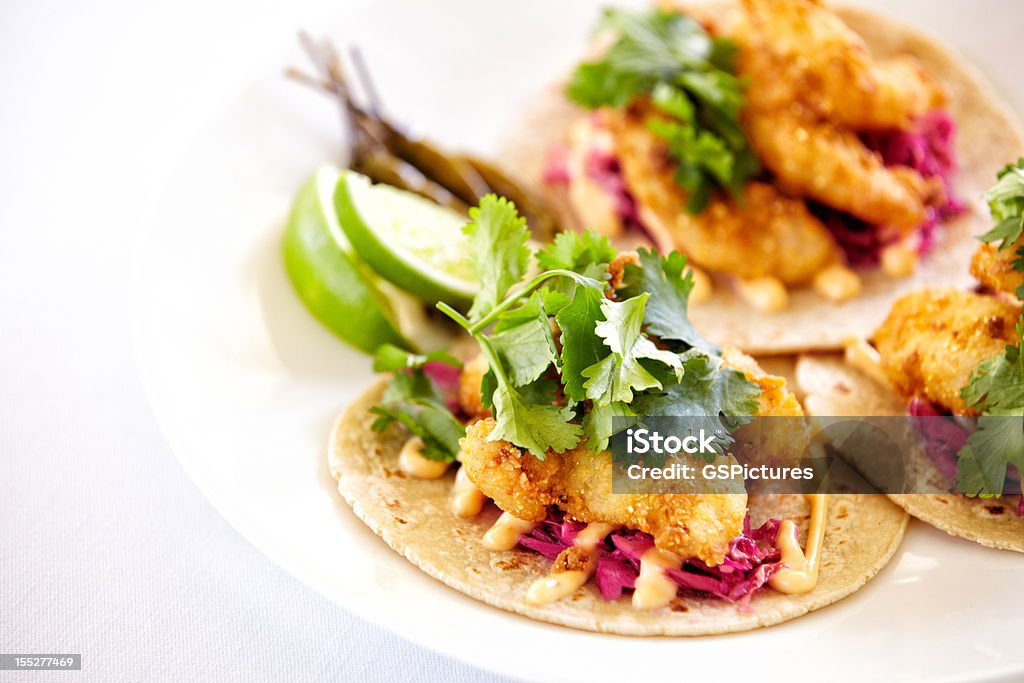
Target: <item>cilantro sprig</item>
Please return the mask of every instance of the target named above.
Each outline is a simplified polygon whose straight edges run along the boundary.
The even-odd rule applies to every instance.
[[[676,182],[689,193],[687,209],[695,214],[704,209],[716,187],[738,193],[748,179],[759,171],[759,166],[738,120],[744,102],[743,83],[735,74],[735,44],[725,39],[712,37],[693,19],[678,13],[656,10],[634,13],[608,9],[597,28],[615,33],[615,41],[599,60],[579,64],[567,88],[567,95],[574,102],[592,110],[605,106],[622,108],[639,98],[648,98],[658,114],[649,120],[650,131],[663,140],[676,163]]]
[[[686,321],[686,298],[693,284],[680,254],[661,258],[653,251],[639,251],[636,264],[625,267],[622,287],[608,297],[609,265],[617,256],[607,239],[594,233],[563,233],[534,255],[537,268],[531,271],[528,232],[513,203],[489,194],[470,213],[471,222],[465,227],[481,289],[466,314],[443,302],[437,308],[462,327],[476,342],[489,367],[481,383],[481,403],[491,409],[496,424],[488,439],[508,441],[542,460],[549,453],[561,453],[584,443],[594,452],[604,450],[623,417],[632,422],[647,414],[703,416],[715,432],[729,427],[756,410],[759,388],[739,372],[725,368],[714,349]],[[374,369],[395,373],[374,412],[379,415],[373,427],[380,430],[397,421],[423,440],[425,457],[448,462],[456,458],[465,428],[446,406],[445,397],[428,370],[432,364],[459,365],[457,360],[443,351],[417,356],[388,345],[378,351]]]
[[[1016,343],[1006,345],[1003,353],[981,362],[960,394],[970,408],[981,415],[976,430],[958,454],[958,490],[970,496],[993,497],[1003,495],[1007,466],[1011,464],[1024,474],[1024,419],[1024,388],[1024,311],[1016,326]],[[1005,249],[1019,241],[1024,231],[1024,158],[1007,166],[998,173],[996,183],[985,194],[995,226],[978,239],[987,243],[1000,241],[999,250]],[[1012,264],[1017,272],[1024,272],[1024,247],[1018,247],[1017,257]],[[1024,285],[1016,291],[1017,299],[1024,299]]]
[[[592,233],[564,233],[534,256],[540,272],[529,278],[507,276],[528,272],[529,254],[521,220],[509,203],[490,195],[482,200],[467,231],[490,235],[498,250],[485,240],[471,240],[481,289],[467,315],[442,302],[438,307],[475,339],[490,368],[482,381],[482,402],[491,408],[496,424],[488,439],[508,441],[540,458],[577,447],[583,440],[591,451],[605,450],[615,428],[615,417],[636,418],[636,406],[647,405],[668,414],[703,415],[717,427],[729,424],[734,415],[750,415],[756,408],[757,387],[738,372],[725,369],[711,348],[685,320],[686,298],[692,285],[680,254],[662,258],[652,251],[640,252],[637,265],[626,268],[623,286],[614,299],[606,297],[609,264],[617,255],[606,239]]]
[[[995,226],[978,238],[983,242],[988,243],[1000,241],[999,250],[1005,249],[1017,241],[1024,232],[1024,159],[1019,159],[1016,163],[1005,166],[997,175],[998,181],[983,195],[989,206]]]
[[[428,459],[452,463],[460,449],[459,441],[465,434],[464,427],[449,410],[441,392],[424,370],[427,363],[436,362],[447,364],[457,368],[462,366],[457,359],[443,351],[422,355],[410,354],[392,345],[384,345],[378,351],[373,365],[376,371],[389,371],[394,373],[382,395],[380,403],[370,410],[379,416],[372,425],[373,430],[382,431],[395,422],[402,424],[413,434],[421,438],[424,444],[422,454]]]

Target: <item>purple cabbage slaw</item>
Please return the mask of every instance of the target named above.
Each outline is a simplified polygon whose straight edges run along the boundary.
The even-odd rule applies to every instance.
[[[944,110],[933,110],[919,118],[910,129],[873,132],[861,135],[866,146],[879,154],[886,166],[901,166],[913,169],[926,179],[938,178],[943,185],[945,201],[941,206],[929,207],[925,221],[918,228],[918,252],[923,255],[935,245],[937,227],[940,223],[961,214],[967,208],[956,196],[952,183],[952,177],[957,167],[954,142],[956,131],[956,123],[950,114]],[[884,235],[887,231],[884,226],[877,230]]]
[[[714,598],[739,604],[741,608],[749,609],[749,603],[755,593],[764,587],[770,577],[782,567],[776,541],[780,521],[772,518],[756,529],[750,529],[749,516],[745,521],[742,535],[733,540],[722,564],[712,567],[695,558],[686,560],[680,569],[668,569],[665,574],[678,585],[680,594]],[[639,575],[640,557],[655,544],[651,535],[635,530],[616,530],[609,534],[599,546],[595,580],[602,597],[610,601],[618,600],[626,589],[632,590]],[[519,537],[520,545],[553,561],[565,549],[572,546],[578,534],[587,524],[569,519],[560,511],[552,509],[545,520],[530,532]]]
[[[926,254],[935,244],[937,227],[942,222],[957,216],[965,210],[965,205],[957,199],[952,186],[952,176],[957,167],[954,148],[956,125],[952,117],[945,110],[934,110],[923,115],[908,130],[893,130],[865,133],[860,136],[864,145],[879,155],[887,167],[900,166],[913,169],[926,179],[939,178],[942,183],[946,199],[944,205],[928,208],[926,220],[917,228],[917,248],[920,255]],[[887,226],[871,225],[846,213],[816,204],[811,209],[825,224],[843,250],[850,265],[861,267],[877,265],[883,248],[899,239],[899,234]]]
[[[609,151],[597,148],[588,150],[584,159],[583,170],[584,175],[604,191],[614,202],[617,214],[624,229],[638,232],[651,239],[649,232],[640,218],[637,202],[628,188],[618,157]],[[550,185],[567,185],[573,180],[569,167],[569,149],[565,144],[552,146],[548,153],[543,172],[543,182]],[[599,125],[599,119],[594,118],[595,125]]]
[[[946,479],[955,481],[958,473],[956,456],[960,449],[967,443],[968,435],[964,427],[952,419],[933,419],[950,415],[940,411],[928,401],[915,397],[909,402],[908,411],[912,417],[914,428],[924,438],[925,453]]]
[[[908,405],[908,412],[912,418],[933,418],[931,419],[913,419],[914,429],[924,438],[925,451],[928,457],[948,480],[955,482],[958,474],[957,455],[960,450],[967,442],[969,434],[966,428],[954,420],[949,412],[941,410],[934,404],[915,396]],[[1017,514],[1024,517],[1024,495],[1022,495],[1017,506]],[[955,485],[951,485],[951,492],[956,493]],[[946,416],[951,419],[933,419]]]
[[[456,415],[462,414],[458,401],[458,391],[461,369],[443,362],[435,361],[429,361],[423,365],[423,371],[433,382],[441,394],[449,411]]]

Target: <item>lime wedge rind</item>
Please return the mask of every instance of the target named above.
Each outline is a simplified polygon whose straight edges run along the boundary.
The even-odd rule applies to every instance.
[[[297,194],[287,224],[283,245],[285,267],[294,288],[307,308],[321,323],[344,341],[365,352],[372,353],[382,344],[389,343],[406,348],[414,348],[400,333],[397,320],[389,301],[373,283],[373,277],[358,260],[352,246],[341,227],[334,209],[335,193],[343,174],[334,167],[326,166],[319,169]]]
[[[340,224],[358,256],[385,279],[414,296],[429,303],[444,301],[460,307],[468,305],[478,290],[478,284],[469,267],[469,244],[461,230],[467,219],[457,212],[408,192],[385,185],[374,185],[364,176],[349,171],[342,176],[335,191],[334,202]]]

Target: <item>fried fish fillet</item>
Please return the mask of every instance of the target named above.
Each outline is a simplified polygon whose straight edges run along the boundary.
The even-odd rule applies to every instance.
[[[462,464],[469,479],[503,510],[525,520],[538,521],[545,517],[550,506],[556,505],[572,518],[584,522],[602,522],[643,531],[652,535],[658,547],[686,557],[697,557],[710,564],[720,564],[731,541],[741,533],[746,512],[746,495],[741,493],[612,494],[612,461],[610,452],[595,454],[582,445],[560,454],[550,453],[543,461],[505,441],[487,441],[496,424],[492,418],[484,418],[468,426],[466,436],[462,441]],[[726,363],[742,371],[763,389],[758,402],[760,414],[802,415],[796,397],[786,389],[784,380],[764,373],[752,358],[733,349],[722,354]]]
[[[887,168],[879,155],[867,148],[853,131],[811,117],[805,108],[795,104],[785,108],[767,110],[748,108],[743,117],[751,143],[762,162],[774,173],[779,187],[788,193],[813,199],[857,217],[870,224],[891,226],[902,231],[912,230],[926,221],[928,207],[942,203],[945,198],[941,182],[928,180],[912,169],[905,167]]]
[[[987,288],[1010,295],[1015,296],[1018,288],[1024,285],[1024,273],[1019,272],[1012,263],[1019,258],[1016,251],[1024,245],[1024,241],[1019,241],[1003,249],[998,249],[994,244],[984,244],[980,246],[973,256],[970,268],[971,274],[975,277]]]
[[[746,510],[746,494],[612,494],[612,457],[610,452],[593,453],[583,446],[558,454],[550,454],[542,461],[504,441],[486,441],[495,425],[493,419],[487,418],[470,425],[462,442],[464,468],[470,480],[502,509],[522,519],[536,521],[544,519],[549,506],[556,505],[574,519],[585,522],[603,522],[644,531],[654,536],[656,545],[685,557],[697,557],[710,564],[719,564],[728,550],[729,542],[741,533]]]
[[[458,391],[457,396],[459,407],[464,413],[472,418],[487,417],[491,415],[491,411],[484,407],[481,396],[481,386],[483,378],[489,368],[486,360],[482,354],[478,354],[465,363],[459,377]]]
[[[1014,341],[1019,308],[995,297],[954,290],[923,290],[904,296],[895,303],[888,317],[875,334],[874,343],[880,355],[881,368],[898,393],[906,398],[921,397],[957,414],[971,414],[960,395],[961,388],[968,385],[970,377],[980,362],[1002,353],[1006,344]]]
[[[739,201],[717,194],[700,214],[693,214],[686,209],[687,193],[675,181],[674,168],[661,141],[648,129],[646,122],[652,114],[641,106],[627,110],[606,111],[604,120],[615,141],[615,147],[626,183],[637,202],[641,219],[650,232],[664,237],[657,242],[668,242],[687,255],[697,265],[743,278],[774,277],[789,285],[807,284],[822,270],[842,259],[841,251],[824,225],[810,213],[803,201],[785,196],[768,183],[748,182]]]
[[[807,197],[853,215],[869,223],[911,230],[925,221],[928,207],[944,200],[943,188],[908,168],[890,168],[856,136],[858,131],[910,128],[914,119],[942,102],[944,96],[917,61],[909,57],[885,62],[873,60],[862,39],[821,3],[811,0],[743,0],[735,19],[725,30],[740,44],[738,71],[749,83],[743,121],[754,150],[776,177],[779,188],[790,194]]]
[[[863,39],[821,2],[814,0],[742,0],[734,25],[727,28],[741,46],[740,71],[754,78],[747,94],[751,105],[758,109],[780,109],[797,100],[810,107],[815,117],[855,131],[906,129],[916,117],[941,104],[945,98],[943,91],[930,77],[921,63],[910,55],[884,61],[872,58]]]

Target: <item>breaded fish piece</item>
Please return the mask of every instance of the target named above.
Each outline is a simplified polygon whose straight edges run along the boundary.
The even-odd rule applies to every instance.
[[[492,418],[485,418],[468,426],[466,436],[461,442],[463,467],[470,480],[503,510],[525,520],[538,521],[545,517],[550,506],[556,505],[572,518],[584,522],[603,522],[652,534],[658,547],[686,557],[697,557],[711,565],[721,563],[731,540],[740,534],[746,513],[746,495],[710,493],[652,494],[611,494],[611,452],[593,453],[583,445],[560,454],[550,453],[543,461],[505,441],[487,441],[496,424]],[[799,404],[782,379],[763,372],[753,359],[734,349],[722,354],[726,364],[742,371],[762,388],[759,404],[759,414],[802,415]]]
[[[760,109],[778,109],[798,100],[812,109],[814,116],[855,131],[901,129],[908,127],[916,117],[941,104],[945,98],[943,91],[930,77],[920,62],[909,55],[885,61],[873,59],[862,38],[845,24],[838,15],[817,0],[742,0],[733,26],[727,28],[741,46],[740,71],[752,79],[748,94],[751,106]]]
[[[751,144],[762,161],[775,175],[778,186],[786,192],[810,198],[853,215],[870,224],[891,226],[905,232],[914,229],[926,220],[928,206],[944,202],[944,192],[941,182],[929,182],[912,169],[903,167],[887,168],[879,156],[868,149],[852,131],[840,128],[829,122],[815,120],[798,104],[786,108],[766,110],[748,108],[743,117]]]
[[[627,111],[608,111],[605,120],[615,140],[616,150],[627,185],[638,203],[641,219],[650,232],[664,236],[659,242],[669,242],[689,257],[695,265],[744,278],[774,277],[789,285],[807,284],[823,269],[841,260],[841,251],[824,225],[810,213],[802,201],[784,196],[769,184],[749,182],[739,203],[726,196],[715,196],[701,213],[695,215],[686,210],[687,194],[674,180],[674,168],[661,141],[646,127],[647,115],[641,106]]]
[[[1024,239],[1019,241],[1001,250],[992,244],[982,244],[973,255],[970,267],[971,274],[978,279],[980,283],[989,289],[1007,294],[1011,296],[1016,296],[1016,290],[1024,284],[1024,273],[1019,272],[1013,265],[1013,261],[1019,258],[1016,250],[1024,245]]]
[[[791,417],[804,416],[802,407],[794,392],[789,389],[784,378],[764,371],[754,358],[734,348],[727,348],[722,351],[722,358],[725,365],[741,372],[750,380],[759,385],[761,392],[758,398],[759,407],[757,412],[758,416]]]
[[[1019,308],[995,297],[954,290],[924,290],[909,294],[896,301],[888,317],[875,334],[873,341],[879,353],[881,368],[898,393],[905,398],[921,397],[957,414],[971,414],[960,395],[961,388],[968,385],[971,375],[982,361],[1002,353],[1006,344],[1014,341]]]
[[[489,369],[487,362],[482,354],[478,354],[464,364],[459,377],[458,392],[457,396],[460,409],[471,418],[486,417],[491,415],[491,411],[483,406],[481,395],[481,386],[483,377]]]
[[[651,533],[658,547],[686,557],[696,557],[712,565],[721,563],[731,541],[741,533],[746,510],[746,494],[612,494],[612,457],[610,451],[594,454],[584,446],[559,454],[550,454],[542,461],[504,441],[486,441],[495,426],[494,419],[486,418],[468,426],[466,435],[462,440],[463,466],[470,480],[503,510],[529,522],[544,520],[549,506],[556,505],[572,518],[584,522],[601,522]]]

